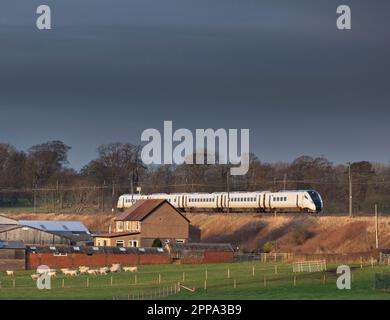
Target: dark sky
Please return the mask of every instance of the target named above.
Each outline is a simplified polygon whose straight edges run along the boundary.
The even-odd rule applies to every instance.
[[[390,1],[355,1],[201,0],[0,0],[0,141],[10,143],[21,149],[50,140],[59,139],[73,147],[69,157],[70,165],[78,169],[96,156],[96,149],[99,144],[117,141],[140,143],[141,132],[147,128],[162,128],[163,120],[174,120],[174,128],[249,128],[251,132],[251,149],[264,161],[289,161],[300,155],[325,156],[335,163],[364,160],[387,163],[390,159],[389,139],[390,135],[390,78]],[[36,9],[39,4],[50,4],[52,9],[53,31],[38,31],[35,27]],[[352,11],[352,31],[336,30],[336,7],[341,4],[350,4]]]

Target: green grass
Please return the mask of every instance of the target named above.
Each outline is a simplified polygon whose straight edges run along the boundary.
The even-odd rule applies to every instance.
[[[353,281],[351,290],[337,290],[336,285],[336,274],[334,265],[329,267],[327,272],[311,273],[301,273],[296,275],[296,285],[294,286],[294,275],[290,264],[279,264],[277,275],[273,264],[256,262],[252,263],[219,264],[209,265],[172,265],[140,266],[137,274],[123,273],[118,273],[105,276],[92,276],[82,275],[75,278],[60,276],[52,280],[52,290],[38,290],[34,282],[30,277],[33,271],[24,271],[16,272],[14,278],[8,278],[3,271],[0,277],[1,284],[0,299],[129,299],[153,299],[158,298],[171,300],[176,299],[276,299],[390,299],[390,293],[373,289],[373,278],[375,273],[390,272],[390,268],[386,266],[365,267],[361,269],[357,266],[353,266]],[[194,293],[183,289],[177,294],[165,294],[174,290],[174,285],[179,281],[187,287],[196,289]],[[207,290],[203,289],[206,275],[207,268]],[[255,276],[251,273],[255,265]],[[161,273],[161,284],[157,283]],[[87,289],[87,278],[89,278],[89,286]],[[66,286],[62,288],[63,278]],[[228,268],[231,272],[228,280]],[[183,271],[186,275],[183,282]],[[263,284],[266,277],[266,286]],[[137,276],[137,284],[134,282]],[[236,288],[233,286],[236,280]],[[113,281],[111,286],[111,276]],[[15,280],[15,289],[13,286]]]

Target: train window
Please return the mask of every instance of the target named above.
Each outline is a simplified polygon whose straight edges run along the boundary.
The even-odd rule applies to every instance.
[[[287,197],[284,197],[284,201],[287,201]]]

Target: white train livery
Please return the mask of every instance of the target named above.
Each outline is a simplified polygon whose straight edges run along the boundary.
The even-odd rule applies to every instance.
[[[121,210],[132,206],[137,200],[144,199],[164,199],[171,203],[174,207],[184,211],[201,210],[213,210],[220,211],[228,208],[237,211],[250,209],[262,212],[300,212],[319,213],[323,208],[323,202],[319,193],[313,190],[291,190],[275,192],[264,191],[254,192],[240,192],[200,193],[179,193],[167,194],[163,193],[146,195],[136,194],[126,194],[119,197],[117,208]]]

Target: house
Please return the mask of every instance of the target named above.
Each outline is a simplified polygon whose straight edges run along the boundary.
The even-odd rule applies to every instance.
[[[102,234],[95,235],[95,246],[139,247],[151,247],[154,241],[158,239],[163,243],[167,243],[171,242],[178,243],[188,243],[189,237],[190,221],[178,210],[165,200],[156,199],[150,200],[139,200],[131,207],[125,211],[115,219],[115,224],[114,233]]]

